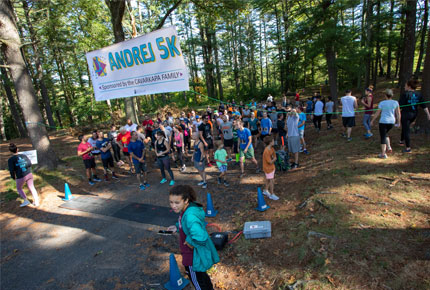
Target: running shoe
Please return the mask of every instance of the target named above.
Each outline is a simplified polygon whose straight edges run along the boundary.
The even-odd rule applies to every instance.
[[[163,184],[167,182],[167,179],[163,178],[160,182],[160,184]]]
[[[144,182],[144,184],[146,188],[150,187],[150,184],[146,182]]]
[[[256,174],[262,173],[261,172],[260,168],[257,168],[256,170]]]
[[[406,153],[410,153],[413,151],[410,149],[403,149],[403,151],[401,152]]]
[[[141,185],[139,186],[140,190],[145,190],[145,186],[143,184],[139,184]]]
[[[91,186],[95,184],[93,181],[89,181],[89,185],[91,185]]]
[[[380,154],[379,153],[378,158],[385,159],[387,159],[387,155],[385,153],[384,155]]]
[[[304,148],[303,153],[308,154],[310,153],[305,149]]]
[[[224,186],[229,187],[229,183],[226,181],[224,181]]]
[[[20,207],[24,207],[30,205],[31,204],[29,200],[25,200],[20,206]]]
[[[204,183],[202,186],[203,189],[206,189],[207,187],[207,183]]]
[[[271,195],[270,192],[266,191],[268,190],[263,190],[263,195],[264,195],[270,198]]]
[[[206,183],[203,181],[202,181],[200,182],[196,185],[201,186]]]
[[[180,170],[180,172],[185,172],[186,168],[186,167],[187,166],[183,165]]]
[[[352,141],[352,138],[350,137],[348,138],[347,139],[348,142]]]
[[[245,173],[241,173],[240,175],[240,179],[241,178],[245,177]]]
[[[270,199],[275,200],[279,200],[279,197],[274,194],[271,194],[269,197]]]
[[[214,166],[210,163],[209,162],[207,166],[209,167],[213,167]]]
[[[404,146],[405,145],[404,142],[400,141],[399,142],[399,146]]]
[[[292,164],[291,169],[295,169],[299,167],[299,164],[293,163],[293,166]]]
[[[100,182],[102,180],[97,177],[93,177],[93,180],[97,182]]]
[[[344,133],[339,134],[342,135],[340,136],[346,138],[348,136]]]
[[[112,178],[115,179],[119,179],[119,177],[114,173],[112,173]]]
[[[175,183],[174,179],[173,181],[172,179],[169,184],[169,186],[173,186]]]

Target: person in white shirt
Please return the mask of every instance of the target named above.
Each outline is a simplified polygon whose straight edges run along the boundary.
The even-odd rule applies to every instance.
[[[323,115],[324,104],[321,100],[321,96],[319,95],[318,94],[317,99],[314,107],[313,122],[315,127],[318,133],[321,129],[321,123]]]
[[[134,124],[131,120],[132,119],[128,119],[127,122],[127,124],[123,127],[129,132],[136,131],[137,125],[138,124]]]
[[[273,95],[272,97],[270,93],[267,98],[267,102],[271,102],[269,103],[273,102]]]
[[[329,100],[325,105],[326,118],[327,126],[327,130],[329,130],[333,128],[331,121],[332,113],[333,113],[334,103],[332,100],[332,97],[329,96],[328,99]]]
[[[88,139],[88,143],[95,149],[91,151],[91,152],[94,157],[100,156],[101,153],[99,149],[98,150],[96,144],[98,137],[98,132],[99,131],[95,130],[92,132],[92,136],[89,138]]]
[[[358,106],[358,105],[356,97],[351,95],[351,90],[346,90],[346,95],[345,96],[341,98],[342,108],[342,117],[343,125],[346,129],[346,133],[342,133],[342,136],[347,138],[348,142],[352,140],[351,135],[352,129],[355,125],[355,110]]]
[[[380,158],[387,159],[387,153],[391,153],[392,149],[390,145],[390,139],[387,135],[388,131],[395,125],[396,127],[400,127],[400,122],[401,116],[399,103],[395,100],[392,100],[393,96],[393,92],[391,89],[387,89],[385,93],[387,99],[379,103],[378,108],[379,109],[373,117],[370,123],[372,125],[376,118],[381,115],[379,123],[379,129],[381,140],[381,153],[377,156]]]

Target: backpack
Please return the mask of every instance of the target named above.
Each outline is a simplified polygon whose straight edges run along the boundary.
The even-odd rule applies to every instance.
[[[276,153],[277,159],[275,162],[275,166],[278,171],[287,171],[290,169],[289,160],[289,156],[288,151],[278,150]]]

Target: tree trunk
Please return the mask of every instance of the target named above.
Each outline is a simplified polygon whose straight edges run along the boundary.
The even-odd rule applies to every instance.
[[[260,89],[262,90],[264,87],[264,82],[263,65],[263,56],[262,39],[262,22],[260,18],[259,29],[259,49],[260,59],[259,57],[260,63]]]
[[[122,19],[124,14],[125,8],[125,1],[105,0],[105,2],[109,9],[111,14],[111,21],[113,29],[114,37],[114,42],[117,43],[124,41],[125,37],[122,24]],[[129,97],[124,99],[124,101],[126,116],[127,119],[131,119],[133,123],[138,123],[137,116],[135,109],[135,105],[133,99]]]
[[[5,129],[4,115],[3,104],[4,100],[3,96],[0,96],[0,132],[2,139],[3,142],[7,141],[7,139]]]
[[[34,58],[36,70],[37,70],[36,74],[36,78],[39,84],[47,118],[49,126],[54,129],[56,125],[53,118],[49,95],[43,77],[43,71],[40,58],[40,54],[39,49],[37,44],[38,42],[36,38],[36,34],[33,27],[32,22],[30,18],[28,5],[26,0],[22,0],[22,4],[24,11],[30,36],[31,38]]]
[[[280,30],[280,21],[279,19],[277,6],[276,4],[274,5],[276,20],[276,26],[277,44],[279,63],[280,77],[281,87],[280,85],[281,91],[282,91],[284,87],[285,78],[284,75],[284,68],[283,53],[282,48],[280,35],[282,34]]]
[[[370,84],[371,65],[372,51],[371,45],[372,39],[372,33],[373,11],[373,0],[367,0],[366,21],[366,35],[365,46],[367,50],[365,61],[366,68],[365,75],[365,85],[367,88]]]
[[[427,29],[428,25],[429,7],[429,0],[425,0],[424,2],[425,2],[423,21],[421,32],[420,46],[419,55],[415,72],[415,75],[417,78],[421,70],[422,61],[425,47],[425,42]]]
[[[376,27],[376,31],[375,35],[376,41],[376,55],[373,69],[373,85],[375,89],[376,87],[378,73],[378,69],[379,61],[381,57],[380,46],[380,26],[381,28],[380,20],[380,16],[381,0],[377,0],[377,9],[376,22],[377,20]]]
[[[393,47],[392,40],[392,33],[394,22],[394,8],[395,2],[396,1],[392,0],[390,2],[390,21],[389,26],[388,43],[387,62],[387,69],[386,78],[389,79],[391,78],[391,69],[392,51],[392,45]]]
[[[424,68],[422,74],[422,94],[425,101],[430,101],[430,29],[429,27],[427,35],[426,56],[424,62]],[[430,123],[427,119],[425,114],[422,113],[417,116],[416,126],[419,132],[424,132],[428,135],[430,132]],[[430,107],[427,102],[427,107]]]
[[[223,94],[222,79],[219,62],[218,49],[218,45],[216,37],[216,31],[213,35],[214,52],[215,56],[216,72],[218,84],[219,95],[219,99],[222,100],[224,99]]]
[[[337,106],[337,76],[336,59],[336,55],[335,51],[334,42],[330,42],[330,43],[326,45],[326,53],[325,51],[328,70],[329,81],[330,91],[330,95],[332,98],[336,108]]]
[[[16,25],[14,21],[14,14],[12,5],[10,0],[4,0],[0,2],[0,38],[3,39],[2,48],[6,64],[10,66],[11,75],[15,85],[15,88],[27,125],[28,132],[34,149],[36,149],[38,154],[39,165],[48,167],[50,169],[56,169],[58,160],[55,153],[52,149],[48,135],[45,127],[40,125],[43,121],[39,107],[37,105],[37,100],[33,86],[20,50],[21,44]]]
[[[19,109],[17,107],[12,91],[9,78],[7,74],[6,69],[2,67],[0,67],[2,79],[2,83],[4,87],[8,100],[11,113],[19,132],[21,138],[25,138],[28,136],[27,133],[26,129],[22,121],[22,120]],[[0,63],[3,64],[3,62]]]
[[[406,2],[406,18],[404,38],[403,51],[403,57],[401,69],[401,73],[399,76],[399,82],[401,93],[405,92],[404,91],[404,86],[407,81],[412,77],[413,69],[414,58],[415,46],[415,36],[416,16],[416,12],[417,0],[410,0]]]

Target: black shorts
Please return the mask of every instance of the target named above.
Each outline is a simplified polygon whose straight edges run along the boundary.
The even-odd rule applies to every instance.
[[[123,151],[124,156],[128,156],[127,157],[131,155],[129,154],[131,153]]]
[[[224,139],[224,147],[229,147],[229,148],[233,147],[233,139],[228,139],[230,140]]]
[[[113,168],[114,166],[114,164],[112,156],[111,157],[104,159],[102,159],[102,161],[103,167],[107,169],[109,167]]]
[[[84,163],[86,169],[95,168],[96,166],[95,159],[93,158],[89,159],[83,159],[83,163]]]
[[[259,133],[259,131],[257,130],[252,130],[251,133],[252,136],[258,135]]]
[[[95,156],[99,156],[101,153],[102,152],[94,153],[92,151],[92,155]]]
[[[275,134],[278,133],[278,129],[276,128],[272,128],[272,131],[271,132]]]
[[[343,125],[345,127],[351,128],[355,126],[355,117],[342,117]]]
[[[147,170],[146,162],[143,163],[135,160],[133,160],[133,162],[136,174],[140,174],[142,172],[146,172]]]
[[[209,146],[205,146],[205,150],[207,150],[214,149],[214,145],[212,140],[205,140],[208,145]]]

